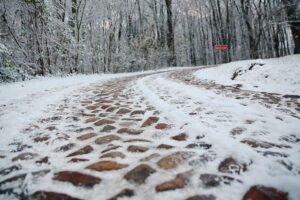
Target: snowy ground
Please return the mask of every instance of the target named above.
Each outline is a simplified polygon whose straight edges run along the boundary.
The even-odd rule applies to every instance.
[[[200,68],[171,71],[130,74],[41,79],[27,82],[0,86],[0,125],[1,129],[0,154],[0,199],[142,199],[199,199],[203,200],[223,199],[228,200],[253,198],[253,194],[267,194],[277,198],[296,200],[300,198],[300,135],[299,130],[300,110],[299,91],[299,57],[292,56],[279,59],[254,61],[266,65],[258,65],[248,70],[253,61],[238,62],[207,69]],[[230,80],[237,67],[244,68],[234,81]],[[282,63],[286,63],[286,68],[282,69]]]
[[[300,94],[300,69],[299,71],[300,55],[294,55],[292,56],[287,56],[282,58],[278,58],[265,60],[248,60],[225,64],[217,68],[211,68],[204,71],[199,71],[195,74],[199,79],[204,80],[213,81],[220,84],[227,85],[241,84],[243,89],[247,89],[256,91],[260,91],[273,92],[283,94]],[[238,76],[233,81],[232,78],[235,71],[240,71]],[[252,69],[249,67],[253,66]]]

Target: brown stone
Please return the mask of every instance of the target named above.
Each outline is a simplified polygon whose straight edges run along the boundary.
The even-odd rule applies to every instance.
[[[196,195],[191,197],[190,197],[185,200],[216,200],[216,197],[213,195]],[[253,200],[255,200],[254,198]]]
[[[232,135],[234,136],[237,135],[241,135],[245,130],[246,132],[246,129],[241,127],[237,127],[233,129],[230,131],[231,136]]]
[[[117,113],[118,114],[126,114],[131,112],[131,110],[124,108],[122,108],[118,110]]]
[[[138,110],[134,111],[130,114],[131,116],[136,115],[144,115],[146,111],[141,110]]]
[[[88,169],[93,170],[101,172],[102,171],[109,171],[118,170],[128,167],[128,165],[126,164],[120,164],[116,162],[110,161],[102,161],[98,162],[87,167],[85,168]]]
[[[68,151],[77,145],[73,143],[69,143],[69,144],[64,145],[55,149],[56,152],[64,152]]]
[[[126,157],[122,152],[114,151],[115,152],[110,152],[105,154],[100,157],[101,158],[122,158],[122,159]]]
[[[100,137],[95,140],[95,143],[100,145],[109,143],[113,141],[120,140],[121,140],[121,137],[120,137],[116,135],[105,135],[107,136]]]
[[[140,160],[142,162],[146,162],[151,160],[160,156],[161,155],[157,153],[153,153],[155,154],[152,154],[148,156],[147,157]]]
[[[94,123],[95,126],[100,126],[110,124],[114,124],[115,122],[111,120],[106,119],[102,119]]]
[[[80,149],[79,150],[72,153],[67,156],[67,157],[71,157],[81,155],[88,154],[94,150],[91,146],[87,145],[89,146],[86,146]]]
[[[42,142],[48,141],[50,137],[48,136],[40,136],[36,137],[32,140],[37,143]]]
[[[148,127],[158,122],[159,120],[159,118],[154,116],[150,117],[142,124],[142,127]]]
[[[64,182],[68,182],[76,186],[91,187],[92,187],[95,185],[100,183],[101,179],[93,176],[77,172],[69,171],[62,171],[57,173],[56,173],[53,178],[53,180]]]
[[[112,112],[116,110],[118,108],[116,107],[110,107],[105,111],[108,112]]]
[[[127,143],[138,142],[142,142],[151,143],[152,141],[144,139],[130,139],[123,142]]]
[[[167,129],[168,128],[168,124],[162,123],[160,123],[156,125],[155,128],[161,130]]]
[[[164,169],[171,169],[175,168],[184,161],[192,157],[192,154],[189,152],[178,152],[174,153],[161,159],[157,162],[158,166]]]
[[[87,106],[86,109],[89,110],[95,110],[99,107],[97,106]]]
[[[168,181],[158,185],[157,187],[156,185],[156,192],[161,192],[173,190],[184,188],[187,184],[188,183],[188,179],[183,175],[182,174],[178,174],[175,179]]]
[[[12,161],[27,160],[31,160],[37,157],[39,155],[35,153],[31,153],[27,152],[29,153],[22,153],[12,159]]]
[[[134,182],[138,184],[142,184],[145,183],[146,179],[152,174],[156,172],[156,170],[147,165],[143,164],[140,165],[136,167],[132,170],[127,173],[124,177],[127,180],[131,182]]]
[[[188,137],[186,133],[182,133],[173,137],[170,137],[174,140],[179,141],[186,141],[187,137]]]
[[[219,175],[211,174],[201,174],[200,177],[200,179],[205,187],[209,188],[210,187],[214,187],[219,186],[221,181],[221,177],[217,176]]]
[[[241,164],[233,158],[232,157],[228,157],[230,158],[227,158],[220,163],[218,169],[220,172],[227,173],[235,173],[240,174],[240,172],[243,172],[247,170],[247,168],[245,164]]]
[[[163,149],[168,149],[166,150],[171,149],[175,147],[170,145],[165,144],[161,144],[156,148]]]
[[[89,159],[79,158],[73,158],[68,162],[71,163],[76,163],[81,162],[85,162],[89,161]]]
[[[261,186],[252,186],[248,192],[247,192],[243,198],[243,200],[288,200],[288,193],[282,192],[276,189],[276,188]]]
[[[73,197],[70,196],[66,194],[53,192],[43,191],[38,191],[33,194],[27,197],[25,197],[25,200],[80,200],[80,199]]]
[[[49,162],[49,158],[48,157],[44,157],[40,159],[35,162],[35,163],[39,165],[44,164],[48,164]]]
[[[101,131],[102,132],[111,132],[111,131],[116,129],[117,128],[111,125],[106,125],[106,127],[105,125]]]
[[[110,105],[104,105],[100,108],[104,110],[110,107]]]
[[[20,165],[14,165],[9,167],[8,167],[0,170],[0,175],[3,176],[7,175],[15,171],[21,170],[22,168],[22,166]]]
[[[97,121],[99,119],[97,117],[93,117],[88,119],[84,122],[88,123],[91,123]]]
[[[113,145],[111,146],[110,146],[106,149],[101,152],[102,153],[106,153],[106,152],[120,148],[122,146]]]
[[[138,135],[144,132],[142,131],[144,130],[137,130],[126,128],[122,128],[120,129],[116,132],[121,134],[126,133],[132,135]]]
[[[149,150],[149,148],[140,146],[132,145],[128,147],[127,150],[128,151],[130,152],[141,153],[145,152]]]
[[[77,140],[83,141],[87,140],[96,136],[97,136],[97,134],[93,132],[89,133],[82,135],[76,138],[79,139]]]
[[[108,200],[118,200],[120,198],[129,197],[133,197],[135,194],[133,190],[129,189],[125,189],[120,192],[120,193],[113,197]]]

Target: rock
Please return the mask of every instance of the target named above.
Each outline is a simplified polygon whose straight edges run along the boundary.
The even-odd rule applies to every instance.
[[[94,131],[94,128],[92,127],[86,127],[84,128],[80,128],[75,130],[76,133],[81,133],[85,131]]]
[[[107,136],[100,137],[95,140],[95,143],[99,145],[106,144],[112,142],[112,141],[121,140],[121,137],[120,137],[116,135],[105,135]]]
[[[134,111],[130,114],[131,116],[136,115],[144,115],[146,111],[141,110],[138,110]]]
[[[118,108],[116,107],[110,107],[105,111],[108,112],[112,112],[116,110]]]
[[[188,181],[188,179],[182,174],[178,174],[175,179],[168,181],[158,185],[157,187],[156,185],[156,192],[162,192],[166,191],[179,189],[183,188],[187,185]]]
[[[175,153],[174,153],[161,159],[157,162],[158,166],[166,170],[175,168],[184,161],[192,157],[192,154],[189,152],[177,152]]]
[[[162,123],[160,123],[156,125],[155,128],[161,130],[167,129],[168,128],[168,124]]]
[[[0,174],[1,176],[5,176],[15,171],[21,170],[22,168],[22,166],[20,165],[14,165],[12,166],[7,168],[1,169]]]
[[[193,149],[210,149],[212,145],[210,144],[208,144],[204,142],[196,142],[198,143],[193,143],[186,146],[186,148]]]
[[[122,159],[126,157],[122,152],[114,151],[115,152],[110,152],[105,154],[100,157],[101,158],[122,158]]]
[[[221,179],[219,176],[212,174],[201,174],[200,177],[200,179],[205,187],[209,188],[210,187],[215,187],[220,185]]]
[[[135,195],[134,190],[129,189],[125,189],[120,192],[120,193],[113,197],[108,200],[118,200],[120,198],[129,197],[133,197]]]
[[[71,163],[76,163],[81,162],[85,162],[89,161],[89,159],[77,158],[73,158],[68,162]]]
[[[145,152],[149,150],[149,148],[140,146],[132,145],[128,147],[127,150],[127,151],[132,152],[136,152],[141,153]]]
[[[182,133],[173,137],[170,137],[174,140],[179,141],[186,141],[186,140],[188,137],[186,133]]]
[[[102,161],[98,162],[87,167],[85,168],[88,169],[93,170],[101,172],[102,171],[109,171],[118,170],[128,167],[128,165],[126,164],[120,164],[116,162],[110,161]]]
[[[75,147],[76,144],[72,143],[71,143],[64,145],[55,149],[55,152],[65,152],[70,150],[74,147]]]
[[[245,130],[246,132],[246,129],[241,127],[237,127],[233,129],[230,131],[231,136],[232,135],[234,136],[237,135],[241,135]]]
[[[131,112],[131,110],[124,108],[122,108],[118,110],[117,113],[118,114],[126,114]]]
[[[120,129],[116,132],[121,134],[126,133],[132,135],[138,135],[144,132],[142,131],[144,130],[138,130],[126,128],[122,128]]]
[[[106,127],[105,125],[101,131],[102,132],[111,132],[111,131],[116,129],[117,128],[111,125],[106,125]]]
[[[170,145],[165,144],[161,144],[156,148],[163,149],[168,149],[166,150],[171,149],[175,147]]]
[[[248,138],[250,139],[245,139],[241,141],[242,143],[247,144],[252,147],[255,148],[257,148],[258,147],[267,149],[272,147],[272,145],[266,142],[260,141],[259,141],[252,139]]]
[[[241,164],[233,158],[232,157],[228,157],[230,158],[227,158],[220,163],[218,169],[220,172],[227,173],[235,173],[240,174],[240,172],[243,172],[247,170],[246,164]]]
[[[84,122],[89,123],[95,122],[99,119],[97,117],[93,117],[88,119]]]
[[[58,129],[54,126],[50,126],[45,129],[51,131],[57,130]]]
[[[31,160],[37,157],[39,155],[35,153],[31,153],[27,152],[29,153],[24,153],[20,154],[12,159],[12,161],[27,160]]]
[[[70,196],[66,194],[53,192],[43,191],[38,191],[33,194],[25,198],[24,200],[80,200],[80,199],[73,197]]]
[[[36,161],[35,163],[39,165],[44,164],[48,164],[49,162],[49,158],[47,157],[43,157],[45,158],[41,158],[41,159]]]
[[[36,137],[32,140],[36,143],[48,141],[50,137],[48,136],[39,136],[37,137]]]
[[[127,143],[138,142],[142,142],[151,143],[152,141],[144,139],[130,139],[123,142]]]
[[[101,109],[105,110],[106,109],[110,107],[110,105],[104,105],[100,107],[102,108]]]
[[[185,200],[216,200],[216,197],[213,195],[196,195],[191,197],[190,197]]]
[[[115,122],[111,120],[106,119],[102,119],[94,123],[95,126],[100,126],[110,124],[114,124]]]
[[[150,154],[152,155],[148,156],[147,157],[140,160],[142,162],[146,162],[151,160],[160,156],[161,155],[157,153],[153,153],[155,154]]]
[[[145,164],[142,164],[136,167],[132,170],[127,173],[124,177],[127,180],[131,182],[138,183],[136,184],[141,184],[145,183],[146,179],[152,174],[156,172],[156,170]]]
[[[259,147],[260,148],[264,148],[266,149],[274,147],[281,148],[291,148],[291,146],[282,144],[276,144],[268,142],[256,140],[248,138],[249,139],[245,139],[241,141],[242,143],[247,144],[252,147],[255,148]]]
[[[101,179],[94,176],[89,175],[77,172],[69,171],[62,171],[57,173],[56,173],[53,178],[53,180],[70,183],[76,186],[91,187],[92,187],[95,185],[100,183]]]
[[[259,186],[252,186],[242,199],[245,200],[288,200],[288,193],[282,192],[276,189],[271,187]]]
[[[89,144],[88,146],[86,146],[82,148],[77,151],[74,152],[68,155],[67,157],[71,157],[81,155],[88,154],[94,150]]]
[[[106,152],[120,148],[122,146],[119,146],[113,145],[109,147],[101,152],[102,153],[106,153]]]
[[[159,120],[159,118],[154,116],[150,117],[142,124],[142,127],[148,127],[158,122]]]
[[[97,136],[97,134],[93,132],[89,133],[82,135],[76,138],[79,139],[77,140],[83,141],[87,140],[96,136]]]
[[[86,109],[89,110],[95,110],[99,107],[97,106],[87,106]]]

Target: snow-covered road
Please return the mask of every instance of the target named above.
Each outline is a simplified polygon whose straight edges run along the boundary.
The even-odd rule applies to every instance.
[[[299,182],[300,178],[300,144],[298,98],[288,99],[279,94],[247,90],[243,90],[238,87],[220,85],[197,78],[202,70],[187,69],[161,73],[107,76],[77,80],[71,79],[67,85],[64,80],[61,85],[50,83],[51,87],[41,88],[29,95],[16,94],[13,100],[12,95],[2,98],[5,93],[14,92],[8,88],[1,91],[1,108],[0,187],[0,199],[163,199],[199,199],[203,200],[224,199],[245,199],[266,195],[275,199],[288,199],[296,200],[300,198]],[[55,101],[48,102],[47,98],[54,98]]]

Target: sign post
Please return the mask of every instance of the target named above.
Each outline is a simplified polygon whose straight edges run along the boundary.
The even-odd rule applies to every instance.
[[[217,50],[223,51],[228,49],[228,45],[216,45],[215,44],[214,49]]]

